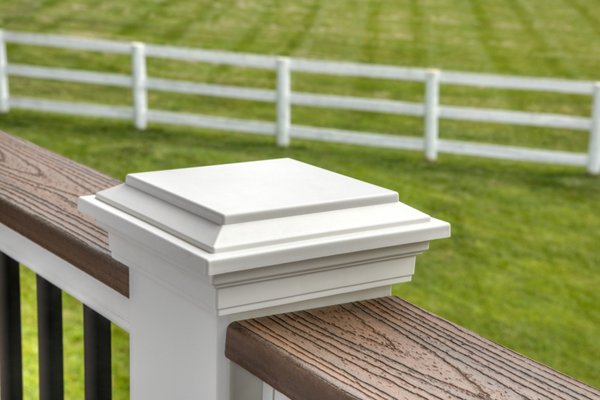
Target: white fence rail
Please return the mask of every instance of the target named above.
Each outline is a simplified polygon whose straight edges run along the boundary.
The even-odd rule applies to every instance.
[[[131,119],[136,128],[145,129],[148,122],[156,122],[270,135],[275,135],[278,145],[288,147],[292,138],[299,138],[403,149],[422,150],[428,160],[436,160],[439,152],[504,159],[583,166],[592,174],[600,174],[600,84],[591,81],[505,76],[342,62],[335,62],[197,49],[52,35],[0,31],[0,112],[8,112],[10,107],[60,113],[126,119]],[[460,120],[579,130],[589,133],[588,154],[446,140],[439,139],[439,119]],[[592,114],[589,118],[569,115],[450,106],[441,104],[439,87],[443,84],[561,93],[591,96]],[[326,128],[292,125],[291,116],[294,105],[416,116],[424,118],[424,139],[366,132],[357,132]],[[299,72],[423,82],[426,101],[422,103],[321,94],[292,92],[291,77],[293,72]],[[148,77],[146,71],[146,57],[210,63],[271,70],[276,73],[276,89],[272,90],[192,82]],[[161,91],[276,103],[276,122],[258,121],[154,110],[148,108],[147,90]],[[9,93],[9,76],[14,76],[132,88],[132,108],[92,104],[71,103],[38,99],[11,97]],[[6,48],[7,43],[113,53],[131,55],[131,75],[16,64],[9,63]]]

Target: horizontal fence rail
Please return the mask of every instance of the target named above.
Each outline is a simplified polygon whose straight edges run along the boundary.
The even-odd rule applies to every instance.
[[[571,129],[588,131],[591,126],[591,122],[590,118],[562,115],[558,114],[534,113],[515,111],[508,111],[467,107],[447,106],[440,106],[439,117],[446,119],[468,121],[490,122],[542,127]]]
[[[92,84],[109,86],[124,87],[131,87],[132,83],[131,77],[123,74],[103,73],[78,70],[57,68],[33,66],[34,65],[12,64],[6,68],[8,74],[12,76],[51,80]]]
[[[580,81],[559,79],[528,77],[505,76],[477,73],[471,73],[448,71],[442,71],[440,79],[441,83],[465,86],[475,86],[492,88],[533,91],[552,92],[571,94],[589,95],[593,94],[594,81]]]
[[[178,47],[76,37],[3,31],[0,35],[0,112],[7,112],[11,107],[39,111],[132,120],[137,129],[144,129],[148,122],[164,123],[276,136],[278,145],[288,147],[292,138],[298,138],[383,147],[424,151],[427,159],[433,161],[439,152],[513,160],[585,166],[590,174],[600,174],[600,84],[594,82],[532,77],[508,76],[345,62],[326,61]],[[585,131],[589,136],[588,153],[580,153],[445,140],[440,140],[439,119],[505,124]],[[591,96],[593,104],[591,117],[547,113],[465,107],[442,104],[440,98],[440,85],[455,85],[514,90],[536,91]],[[424,118],[424,138],[419,138],[369,132],[352,132],[328,128],[299,126],[291,123],[293,106],[300,106],[402,115]],[[307,73],[420,82],[424,84],[425,99],[423,103],[336,95],[296,92],[291,89],[292,73]],[[252,88],[149,77],[146,72],[147,57],[271,70],[276,74],[275,89]],[[276,105],[276,120],[272,122],[209,116],[149,109],[147,95],[149,90],[272,103]],[[132,88],[132,107],[65,102],[9,96],[9,76]],[[131,75],[9,63],[6,43],[131,55]]]

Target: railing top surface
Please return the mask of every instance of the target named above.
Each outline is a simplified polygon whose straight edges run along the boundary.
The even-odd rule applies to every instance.
[[[573,399],[600,399],[599,391],[492,342],[395,297],[379,299],[237,322],[228,327],[226,353],[229,358],[293,400],[327,399],[511,399],[534,398]]]
[[[80,195],[92,194],[120,183],[121,182],[33,144],[0,131],[0,222],[67,261],[127,297],[129,290],[128,268],[111,258],[108,248],[107,233],[91,219],[81,214],[77,208],[77,201]]]

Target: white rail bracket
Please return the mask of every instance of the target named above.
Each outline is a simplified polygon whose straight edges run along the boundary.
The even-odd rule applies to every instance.
[[[276,111],[277,115],[276,128],[276,137],[277,145],[281,147],[289,147],[290,143],[291,109],[291,83],[290,60],[287,58],[282,57],[277,59],[276,64],[277,81],[276,96]]]
[[[0,113],[7,113],[10,108],[9,97],[8,74],[8,62],[7,55],[6,42],[4,36],[4,31],[0,29]]]
[[[596,175],[600,174],[600,81],[594,85],[593,94],[592,116],[588,152],[588,159],[587,168],[589,174]]]
[[[290,400],[288,397],[279,392],[269,385],[265,383],[263,384],[262,399],[263,400]]]
[[[440,70],[432,69],[426,72],[425,87],[425,116],[424,121],[425,131],[424,140],[425,158],[429,161],[437,161],[439,141],[439,120],[440,108],[439,104]]]
[[[146,129],[147,125],[147,116],[148,112],[147,97],[147,78],[146,65],[145,44],[138,42],[133,42],[131,45],[132,81],[133,109],[133,120],[135,128],[142,130]]]
[[[271,160],[133,174],[128,175],[125,184],[80,199],[80,209],[97,220],[108,232],[112,256],[130,267],[130,288],[131,398],[148,400],[169,398],[232,399],[260,398],[263,384],[256,378],[243,377],[224,357],[225,329],[231,321],[389,295],[391,285],[409,281],[413,273],[416,255],[427,249],[430,240],[449,236],[449,225],[399,202],[396,192],[290,159]]]

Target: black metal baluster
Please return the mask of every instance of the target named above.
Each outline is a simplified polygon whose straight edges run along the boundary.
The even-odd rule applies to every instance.
[[[112,395],[111,380],[111,340],[110,321],[84,305],[84,330],[85,374],[85,400],[110,400]]]
[[[0,252],[0,386],[0,399],[5,400],[22,400],[23,396],[22,371],[21,328],[19,263]]]
[[[63,363],[62,299],[61,294],[61,290],[50,283],[41,277],[37,275],[37,296],[39,363],[39,384],[40,400],[62,400],[64,392],[63,377],[64,372]]]

